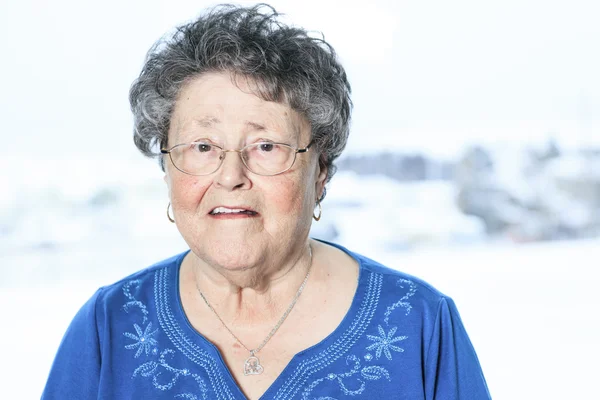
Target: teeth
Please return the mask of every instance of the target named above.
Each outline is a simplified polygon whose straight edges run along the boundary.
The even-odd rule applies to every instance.
[[[242,209],[231,209],[223,207],[217,207],[211,212],[212,214],[229,213],[234,213],[249,212],[248,210]]]

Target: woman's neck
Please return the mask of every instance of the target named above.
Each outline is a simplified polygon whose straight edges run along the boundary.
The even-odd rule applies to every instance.
[[[191,253],[188,255],[189,259],[188,264],[191,270],[198,292],[203,294],[206,300],[225,321],[236,321],[236,323],[245,323],[266,322],[280,317],[296,295],[300,286],[307,276],[312,264],[313,258],[311,246],[307,242],[305,246],[276,260],[272,260],[246,268],[233,271],[217,266],[210,265]]]

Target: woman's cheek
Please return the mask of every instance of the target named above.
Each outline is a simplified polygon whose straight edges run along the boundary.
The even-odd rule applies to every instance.
[[[172,181],[171,194],[171,199],[174,204],[182,206],[186,208],[189,206],[198,205],[202,200],[210,184],[210,183],[205,180],[199,179],[197,177],[189,176],[181,177]]]
[[[312,210],[311,205],[312,203],[310,199],[310,190],[306,190],[302,185],[302,180],[300,184],[288,189],[285,196],[282,196],[280,209],[289,216],[293,216],[296,219],[301,220]]]

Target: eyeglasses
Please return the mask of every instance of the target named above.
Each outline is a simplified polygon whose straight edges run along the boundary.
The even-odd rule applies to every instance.
[[[313,140],[302,150],[283,143],[261,142],[248,145],[239,150],[226,150],[219,146],[209,143],[199,141],[188,143],[178,144],[168,149],[161,149],[161,154],[168,154],[174,166],[180,171],[189,175],[200,176],[212,174],[220,168],[228,152],[237,152],[248,170],[258,175],[269,176],[277,175],[287,171],[294,165],[297,153],[305,153],[312,146]]]

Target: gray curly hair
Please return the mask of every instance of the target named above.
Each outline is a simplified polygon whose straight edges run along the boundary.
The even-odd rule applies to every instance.
[[[324,39],[310,36],[306,30],[286,25],[277,19],[279,15],[271,6],[260,4],[252,7],[221,5],[210,9],[196,20],[177,28],[172,35],[161,39],[149,50],[142,71],[131,87],[129,98],[134,118],[134,143],[145,156],[158,157],[164,171],[164,161],[159,152],[160,147],[166,147],[171,116],[178,94],[183,86],[192,79],[206,72],[225,72],[249,78],[255,85],[256,94],[265,100],[285,103],[309,120],[312,131],[312,137],[318,149],[320,166],[328,169],[327,183],[337,170],[332,162],[340,155],[347,143],[352,108],[350,84],[333,48]]]

